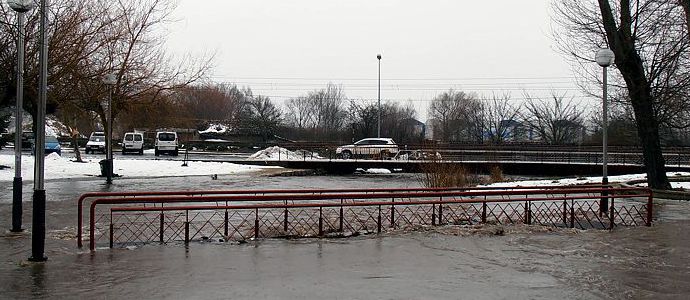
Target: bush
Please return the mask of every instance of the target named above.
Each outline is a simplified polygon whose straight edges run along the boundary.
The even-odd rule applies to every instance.
[[[498,166],[492,166],[490,170],[490,177],[491,183],[501,182],[505,181],[504,175],[502,169]]]
[[[422,165],[422,174],[420,177],[420,182],[426,187],[462,187],[473,186],[479,183],[479,177],[468,172],[464,166],[457,164],[445,164],[434,161],[429,163]]]

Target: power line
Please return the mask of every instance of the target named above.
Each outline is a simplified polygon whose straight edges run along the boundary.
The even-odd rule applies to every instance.
[[[575,79],[578,77],[570,76],[555,76],[513,77],[471,77],[449,78],[382,78],[382,81],[388,81],[392,80],[403,81],[444,81],[483,80],[532,80],[555,79]],[[332,78],[300,77],[250,77],[223,75],[211,75],[212,78],[247,80],[293,80],[316,81],[376,81],[378,78],[356,78],[354,77],[350,78],[344,77],[340,78],[336,77]]]

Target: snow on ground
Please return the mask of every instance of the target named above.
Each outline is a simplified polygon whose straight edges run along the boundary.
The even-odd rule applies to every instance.
[[[539,180],[517,181],[495,183],[487,186],[492,186],[496,187],[503,186],[538,186],[561,185],[571,185],[584,184],[601,183],[602,177],[598,176],[594,177],[567,178],[559,179]],[[609,183],[621,183],[636,180],[643,180],[646,178],[646,174],[627,174],[629,175],[608,176]],[[690,176],[690,172],[668,172],[667,176],[671,177],[678,176]],[[685,182],[686,186],[690,187],[690,182]],[[676,185],[681,183],[674,183],[673,186],[675,189]]]
[[[230,131],[229,127],[223,124],[217,123],[213,124],[209,124],[208,128],[202,131],[199,131],[199,134],[207,134],[211,133],[218,134],[222,134],[226,133]]]
[[[375,168],[363,169],[359,168],[356,170],[363,173],[372,174],[389,174],[393,173],[388,169],[382,168]]]
[[[155,177],[176,176],[209,175],[214,174],[225,175],[251,172],[273,167],[241,165],[221,162],[188,162],[188,167],[182,167],[182,161],[161,160],[121,159],[114,159],[114,173],[126,177]],[[86,159],[84,163],[73,162],[73,157],[62,157],[54,153],[45,157],[45,179],[74,178],[86,178],[100,175],[100,159]],[[0,181],[12,181],[14,176],[14,155],[8,154],[0,154],[0,165],[11,167],[0,170]],[[26,182],[33,179],[34,156],[22,155],[22,176]]]
[[[249,156],[248,160],[301,160],[320,159],[324,159],[316,153],[304,150],[291,151],[281,147],[277,146],[273,146],[259,151]]]

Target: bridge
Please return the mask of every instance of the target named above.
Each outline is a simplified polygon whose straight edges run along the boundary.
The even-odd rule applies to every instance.
[[[289,157],[279,155],[269,160],[256,160],[234,159],[229,162],[233,163],[268,166],[277,166],[295,169],[318,169],[334,174],[342,174],[351,173],[358,169],[382,168],[402,172],[421,172],[430,165],[462,165],[468,172],[479,173],[488,173],[493,167],[499,167],[505,174],[519,175],[561,176],[576,175],[600,175],[602,168],[602,156],[601,152],[585,151],[562,151],[545,150],[535,151],[475,149],[467,150],[446,149],[431,152],[430,150],[403,150],[394,158],[369,157],[350,159],[340,159],[333,153],[326,152],[327,157],[320,156],[316,151],[304,151],[301,158]],[[618,175],[636,173],[644,173],[643,157],[640,153],[628,152],[611,152],[608,157],[608,171],[610,175]],[[668,172],[690,171],[690,153],[679,152],[664,154]],[[434,153],[433,158],[418,153],[430,153]]]

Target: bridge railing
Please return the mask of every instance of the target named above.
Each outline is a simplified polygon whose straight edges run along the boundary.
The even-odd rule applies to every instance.
[[[486,161],[490,162],[515,161],[602,164],[602,154],[599,147],[591,147],[580,149],[573,147],[526,147],[522,149],[514,147],[503,149],[497,146],[484,148],[472,147],[466,149],[449,147],[436,148],[425,145],[399,145],[399,152],[391,153],[384,149],[376,146],[350,149],[346,159],[355,160],[387,160],[408,161],[412,160],[453,161]],[[277,161],[310,160],[333,160],[345,158],[342,153],[336,153],[334,146],[317,144],[313,145],[308,144],[306,148],[298,149],[298,155],[280,151],[275,154]],[[614,148],[618,151],[609,151],[608,156],[608,162],[612,164],[622,164],[643,165],[643,157],[641,152],[636,149],[631,149],[627,151],[623,148]],[[665,152],[663,155],[668,166],[679,166],[690,165],[690,153],[683,150],[682,152]]]
[[[288,236],[316,236],[380,232],[385,229],[406,229],[443,224],[476,224],[480,223],[501,224],[524,223],[576,228],[611,228],[618,226],[652,225],[652,195],[649,189],[633,188],[570,187],[555,189],[528,189],[502,190],[367,193],[293,194],[229,196],[150,197],[133,202],[131,198],[102,198],[94,200],[90,206],[90,250],[106,241],[111,248],[141,243],[204,240],[236,240]],[[599,202],[604,197],[610,199],[607,213],[600,213]]]

